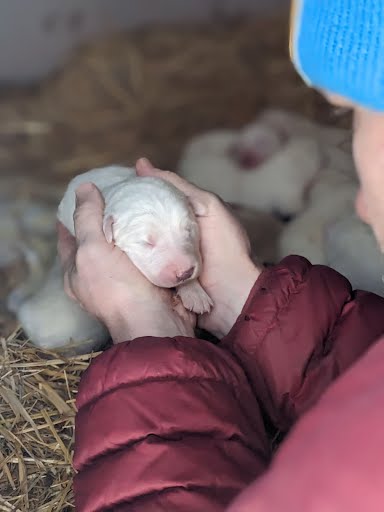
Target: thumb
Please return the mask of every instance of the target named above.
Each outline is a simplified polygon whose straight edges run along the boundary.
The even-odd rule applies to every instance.
[[[61,222],[57,221],[56,226],[58,239],[57,242],[57,249],[59,258],[63,269],[68,269],[73,263],[75,258],[76,248],[76,241],[69,231]]]
[[[74,214],[74,224],[76,239],[80,244],[91,240],[95,242],[106,242],[102,226],[103,222],[104,204],[104,200],[98,188],[92,183],[83,183],[76,189],[76,208]]]
[[[155,169],[149,159],[145,158],[140,158],[136,163],[136,170],[138,175],[141,176],[149,176],[153,175],[153,171],[158,171],[158,169]]]

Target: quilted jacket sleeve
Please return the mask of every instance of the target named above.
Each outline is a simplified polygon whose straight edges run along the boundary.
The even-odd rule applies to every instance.
[[[265,270],[258,279],[235,325],[221,344],[235,355],[247,374],[260,404],[274,425],[283,432],[287,431],[301,414],[314,404],[329,384],[361,356],[384,332],[384,299],[372,293],[352,290],[348,280],[331,268],[319,265],[312,265],[303,257],[291,256],[286,258],[278,265]]]
[[[73,483],[77,512],[105,511],[156,512],[223,511],[234,496],[263,471],[269,460],[270,454],[257,402],[242,370],[231,354],[205,341],[186,338],[139,338],[113,347],[95,359],[83,376],[77,401],[76,438],[74,465],[78,472]]]
[[[279,450],[268,472],[245,491],[230,508],[230,512],[283,512],[314,511],[351,512],[382,512],[384,508],[383,464],[384,456],[384,338],[382,338],[360,359],[325,392],[316,405],[299,420]]]

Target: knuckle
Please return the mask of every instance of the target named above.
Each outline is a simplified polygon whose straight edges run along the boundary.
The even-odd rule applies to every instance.
[[[81,216],[83,211],[84,211],[84,205],[79,205],[81,206],[76,206],[76,207],[73,213],[73,217],[74,221],[78,221]]]
[[[161,175],[165,180],[170,181],[174,179],[176,175],[174,172],[167,170],[163,171],[162,171]]]
[[[95,211],[96,207],[94,203],[95,202],[88,201],[83,203],[76,205],[73,215],[74,220],[79,221],[83,220],[85,218],[90,215],[93,215]]]
[[[76,207],[73,213],[73,218],[75,225],[81,222],[88,213],[89,209],[88,205],[87,204],[83,204]]]
[[[85,248],[79,247],[76,253],[75,260],[75,265],[78,272],[80,272],[83,267],[87,265],[88,256],[87,253],[84,249]]]
[[[221,208],[225,205],[224,204],[220,197],[216,194],[212,192],[206,192],[207,196],[206,195],[206,200],[210,208],[215,209]]]

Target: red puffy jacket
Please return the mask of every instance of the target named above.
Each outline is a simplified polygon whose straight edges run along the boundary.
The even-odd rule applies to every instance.
[[[203,340],[179,337],[162,339],[145,337],[114,346],[95,359],[83,376],[77,401],[76,439],[74,463],[77,473],[74,483],[76,511],[185,512],[216,512],[226,510],[229,503],[250,483],[261,476],[232,506],[233,512],[352,511],[347,504],[340,509],[323,495],[330,490],[333,498],[340,483],[340,495],[357,482],[349,465],[360,464],[358,456],[365,453],[361,465],[371,470],[376,448],[384,453],[383,435],[380,426],[384,426],[384,411],[373,415],[373,404],[382,410],[384,389],[373,393],[368,403],[363,394],[376,382],[380,365],[384,386],[384,341],[373,349],[381,359],[379,364],[370,353],[353,367],[323,394],[333,380],[353,364],[384,331],[384,299],[370,293],[352,290],[347,280],[332,269],[322,266],[313,266],[303,258],[292,256],[263,272],[255,284],[239,318],[229,334],[218,346]],[[271,449],[265,426],[266,422],[286,433],[301,415],[311,407],[282,445],[270,469],[266,471],[271,459]],[[336,461],[345,456],[350,470],[335,475]],[[372,485],[361,489],[367,491],[378,485],[378,474],[372,474]],[[366,423],[381,414],[381,425]],[[355,405],[352,397],[360,393],[362,399]],[[360,506],[359,512],[375,510]],[[370,443],[370,435],[376,444],[373,449]],[[382,482],[377,489],[384,492]]]

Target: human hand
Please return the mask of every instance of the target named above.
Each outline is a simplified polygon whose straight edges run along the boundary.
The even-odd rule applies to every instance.
[[[202,257],[203,261],[202,272],[199,278],[201,284],[213,301],[214,306],[211,312],[198,317],[198,326],[221,338],[227,334],[235,322],[241,311],[256,280],[262,271],[254,265],[250,257],[250,246],[248,238],[243,228],[220,199],[213,194],[198,188],[172,172],[155,169],[149,161],[143,158],[137,162],[136,167],[138,176],[154,176],[159,177],[171,183],[187,196],[196,214],[200,230]]]
[[[119,248],[107,242],[102,229],[104,202],[100,192],[94,184],[88,183],[80,186],[77,191],[74,219],[76,237],[72,236],[62,224],[58,222],[58,251],[64,271],[64,287],[67,294],[89,313],[105,324],[115,343],[142,336],[168,337],[173,336],[194,336],[194,316],[185,310],[180,303],[176,303],[171,291],[157,287],[148,281]]]

